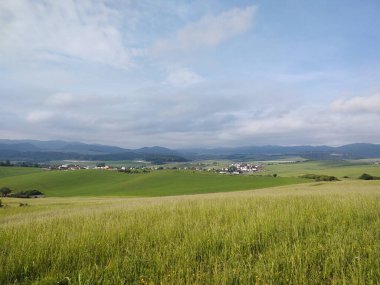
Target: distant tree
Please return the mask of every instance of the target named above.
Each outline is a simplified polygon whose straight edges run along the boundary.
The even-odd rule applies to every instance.
[[[277,176],[276,172],[275,174],[274,172],[273,177],[276,178]]]
[[[374,177],[373,176],[366,173],[363,173],[359,178],[359,179],[366,180],[374,180]]]
[[[316,181],[339,181],[338,177],[325,175],[309,174],[305,174],[307,175],[303,175],[299,177],[309,179],[314,179]]]
[[[6,187],[4,187],[0,189],[0,193],[2,197],[6,197],[12,192],[10,188]]]
[[[35,190],[30,190],[18,192],[16,193],[12,193],[11,196],[15,198],[27,198],[41,196],[45,195],[43,193],[39,191],[34,189]]]
[[[237,167],[233,165],[228,167],[228,172],[232,173],[233,172],[237,171]]]
[[[44,195],[43,193],[38,190],[35,189],[31,190],[25,191],[26,194],[30,196],[37,195]]]

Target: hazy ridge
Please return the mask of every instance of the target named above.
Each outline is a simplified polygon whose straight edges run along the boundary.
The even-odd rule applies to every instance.
[[[263,159],[263,160],[289,156],[299,156],[307,159],[326,160],[370,158],[380,157],[380,144],[359,143],[351,144],[336,147],[321,145],[323,146],[310,146],[306,145],[298,146],[282,146],[274,145],[260,146],[204,148],[171,149],[158,146],[148,147],[144,147],[137,149],[130,149],[113,146],[97,144],[89,144],[78,142],[52,141],[26,140],[8,140],[4,139],[0,141],[0,160],[20,160],[41,162],[46,161],[71,159],[90,160],[100,160],[109,161],[142,159],[154,162],[174,162],[190,160],[211,159]]]

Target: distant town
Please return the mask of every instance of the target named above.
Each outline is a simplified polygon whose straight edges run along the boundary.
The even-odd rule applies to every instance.
[[[86,166],[74,164],[63,164],[56,166],[52,166],[46,167],[50,170],[70,171],[83,170],[87,170],[91,169],[100,170],[115,171],[129,173],[135,173],[148,172],[154,170],[163,170],[168,169],[187,170],[202,171],[215,172],[221,174],[239,175],[242,174],[252,174],[258,172],[262,170],[262,165],[242,162],[237,163],[233,163],[226,167],[219,168],[217,167],[204,166],[200,165],[196,166],[182,166],[184,167],[176,166],[129,166],[131,167],[123,166],[119,167],[108,165],[104,163],[99,163],[95,166]]]

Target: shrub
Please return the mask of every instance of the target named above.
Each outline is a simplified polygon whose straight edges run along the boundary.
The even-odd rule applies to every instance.
[[[12,191],[11,189],[7,187],[4,187],[0,189],[0,195],[3,197],[7,197]]]
[[[376,177],[366,173],[363,173],[360,177],[359,175],[359,179],[364,180],[380,180],[380,177]]]
[[[339,181],[338,177],[325,175],[309,174],[305,174],[307,175],[300,176],[300,178],[313,179],[316,181]]]
[[[31,196],[32,195],[44,195],[43,193],[35,189],[31,190],[25,191],[25,193]]]
[[[39,191],[34,189],[34,190],[21,191],[21,192],[13,193],[9,196],[11,197],[18,198],[30,198],[34,196],[37,196],[44,195],[43,193]]]

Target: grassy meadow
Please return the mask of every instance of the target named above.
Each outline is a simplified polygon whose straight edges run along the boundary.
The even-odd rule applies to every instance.
[[[167,170],[155,171],[149,173],[133,174],[120,173],[115,171],[91,170],[69,171],[58,171],[38,170],[38,172],[29,173],[30,168],[24,168],[25,173],[22,173],[22,169],[10,167],[0,167],[0,187],[8,187],[16,191],[14,192],[32,189],[36,189],[41,191],[49,197],[97,196],[122,196],[145,197],[208,193],[246,190],[309,182],[308,180],[290,177],[283,177],[275,178],[267,176],[235,176],[204,172],[194,171]],[[9,173],[13,171],[17,172],[17,176]]]
[[[240,192],[185,196],[152,198],[72,198],[18,199],[4,198],[3,203],[8,205],[0,210],[0,284],[54,284],[68,276],[73,284],[380,284],[380,181],[343,181],[331,183],[311,183]],[[28,207],[18,207],[20,201],[29,203]]]
[[[8,167],[0,166],[0,179],[8,177],[13,177],[21,175],[34,174],[42,172],[44,172],[44,170],[40,168],[28,167]]]
[[[380,176],[380,164],[375,164],[371,161],[357,160],[359,161],[309,161],[294,163],[277,163],[269,165],[265,165],[265,173],[270,174],[276,173],[283,177],[297,177],[301,175],[308,174],[322,174],[335,176],[342,180],[345,176],[352,179],[357,179],[361,174],[366,173],[376,176]]]

